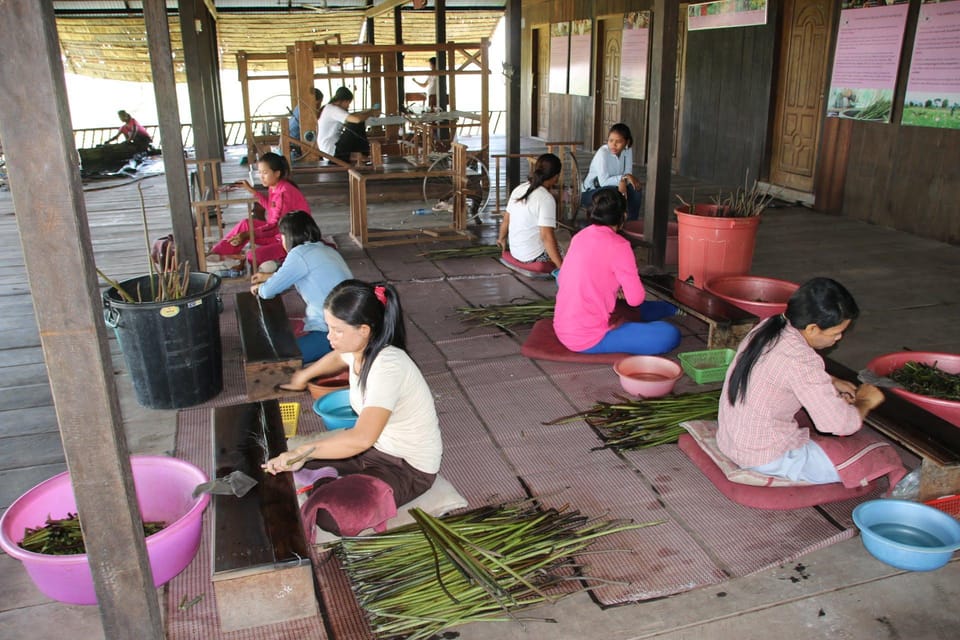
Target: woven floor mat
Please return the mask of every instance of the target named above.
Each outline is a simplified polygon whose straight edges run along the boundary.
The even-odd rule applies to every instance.
[[[504,275],[502,267],[495,257],[489,256],[476,257],[439,260],[434,262],[437,268],[444,272],[448,277],[486,275],[499,277]]]
[[[469,305],[475,306],[490,305],[517,304],[534,301],[539,301],[543,298],[527,285],[522,278],[511,272],[507,272],[496,260],[491,259],[490,263],[496,269],[497,277],[451,279],[449,283]],[[554,290],[551,296],[556,295]]]
[[[434,279],[443,277],[443,272],[433,263],[417,255],[437,247],[431,243],[426,243],[422,245],[399,245],[368,248],[367,253],[370,259],[383,274],[384,278],[392,282],[420,279]],[[401,296],[402,303],[406,304],[406,300]]]
[[[472,335],[464,337],[439,340],[436,343],[437,348],[441,350],[448,361],[463,361],[487,359],[496,359],[514,356],[519,353],[519,345],[512,336],[496,330],[496,333],[481,335]]]
[[[480,387],[504,387],[508,388],[519,382],[530,380],[546,381],[544,375],[534,362],[520,355],[518,348],[515,355],[494,359],[459,361],[448,361],[449,367],[467,391]]]

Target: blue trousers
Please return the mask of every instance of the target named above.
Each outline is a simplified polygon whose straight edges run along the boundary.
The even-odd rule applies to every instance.
[[[627,353],[639,355],[654,355],[669,352],[676,348],[682,339],[679,328],[661,319],[675,315],[677,309],[671,303],[656,300],[642,303],[640,307],[642,322],[627,322],[609,331],[599,343],[581,352],[586,353]]]
[[[637,220],[643,203],[642,194],[642,190],[634,189],[632,185],[627,185],[627,220]],[[589,210],[593,196],[599,189],[593,189],[582,192],[581,196],[581,204]]]
[[[303,364],[306,365],[318,360],[332,350],[328,339],[327,332],[321,331],[311,331],[297,338],[297,343],[302,355]]]

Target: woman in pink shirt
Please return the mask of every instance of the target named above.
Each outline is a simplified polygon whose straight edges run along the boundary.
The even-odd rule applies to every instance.
[[[253,219],[257,264],[262,264],[266,261],[272,260],[280,262],[286,255],[277,226],[281,217],[292,211],[304,211],[310,214],[310,207],[301,191],[289,178],[289,165],[284,157],[276,153],[268,152],[263,155],[258,163],[258,172],[261,183],[269,190],[266,196],[246,181],[239,181],[235,184],[242,187],[255,197],[266,212],[265,220]],[[251,240],[247,219],[243,219],[219,242],[211,248],[210,253],[226,257],[234,257],[243,260],[242,249]],[[247,260],[252,258],[251,252],[247,252]]]
[[[832,279],[819,277],[807,281],[791,296],[785,313],[762,321],[741,343],[732,368],[728,371],[720,401],[717,443],[721,451],[739,465],[769,475],[819,484],[839,481],[837,470],[819,445],[810,440],[809,428],[799,425],[796,414],[804,409],[819,432],[844,436],[858,431],[866,414],[885,400],[883,394],[877,387],[867,384],[857,386],[829,375],[817,350],[835,346],[859,312],[852,295],[840,284]]]
[[[623,195],[613,186],[598,190],[593,196],[589,216],[592,224],[574,235],[558,277],[559,288],[555,304],[554,330],[561,343],[572,351],[587,353],[609,353],[658,354],[673,350],[681,340],[680,330],[662,319],[676,314],[677,308],[664,301],[644,302],[645,292],[640,279],[634,254],[629,242],[618,233],[625,220],[627,203]],[[619,295],[631,306],[639,306],[644,322],[627,322],[613,326],[610,318]]]

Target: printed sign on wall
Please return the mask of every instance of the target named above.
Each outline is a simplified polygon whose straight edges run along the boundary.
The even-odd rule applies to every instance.
[[[590,77],[592,46],[592,19],[573,20],[571,24],[569,68],[569,94],[578,95],[586,96],[590,95]]]
[[[550,68],[548,81],[549,93],[567,94],[568,87],[567,83],[568,75],[570,22],[552,23],[550,27]]]
[[[645,99],[645,93],[647,78],[647,66],[649,43],[650,11],[626,13],[624,19],[621,53],[620,86],[620,98]]]
[[[711,29],[762,25],[767,23],[767,0],[718,0],[718,1],[689,5],[687,9],[688,31]]]
[[[935,2],[928,1],[920,7],[901,124],[908,125],[960,129],[960,4],[958,0]]]

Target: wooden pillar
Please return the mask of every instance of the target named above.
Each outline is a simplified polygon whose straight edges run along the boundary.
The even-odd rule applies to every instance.
[[[144,0],[143,7],[159,125],[173,232],[179,260],[189,262],[190,270],[196,270],[199,263],[195,241],[194,225],[181,134],[181,128],[176,91],[176,84],[172,61],[172,51],[165,0]]]
[[[448,76],[444,73],[454,65],[454,52],[451,48],[437,53],[437,70],[439,74],[437,78],[437,105],[440,110],[446,110],[450,107],[448,83]],[[435,0],[435,42],[440,43],[447,43],[446,28],[446,0]]]
[[[224,136],[222,122],[222,109],[219,92],[219,67],[216,53],[215,24],[203,0],[184,0],[179,3],[179,14],[184,51],[184,64],[187,77],[195,153],[196,159],[223,159]],[[218,183],[222,176],[216,175]]]
[[[72,129],[58,37],[52,3],[29,0],[5,0],[0,11],[0,55],[6,68],[0,75],[0,133],[6,153],[12,194],[30,289],[64,449],[79,512],[106,638],[117,639],[163,639],[163,622],[148,560],[128,455],[104,321]],[[37,130],[22,124],[27,115],[34,122],[44,122],[42,144],[38,144]]]
[[[651,261],[655,266],[662,268],[665,262],[666,252],[667,230],[671,201],[670,186],[673,142],[676,62],[676,45],[678,25],[678,4],[673,0],[653,0],[653,26],[650,71],[650,88],[648,100],[647,179],[645,193],[644,227],[646,236],[652,244]]]
[[[313,58],[314,46],[314,41],[295,41],[293,49],[293,57],[296,87],[296,91],[292,96],[293,105],[299,105],[301,138],[308,131],[316,131],[319,110],[321,106],[317,104],[313,93],[314,85],[314,62]],[[329,96],[325,99],[329,100],[333,96]]]
[[[402,73],[404,66],[403,55],[402,51],[397,51],[395,55],[396,63],[396,70],[400,72],[396,79],[397,94],[402,105],[405,99],[405,79]],[[394,22],[394,38],[397,45],[403,44],[403,39],[402,16],[401,5],[396,5],[393,10]]]
[[[489,151],[489,121],[490,117],[489,108],[489,42],[487,38],[482,38],[481,43],[481,52],[480,56],[481,62],[481,116],[482,120],[481,133],[481,148]],[[484,161],[489,166],[489,159],[485,157]]]
[[[522,61],[521,57],[522,39],[522,0],[506,0],[506,58],[504,71],[507,77],[506,106],[507,125],[506,140],[506,152],[512,156],[517,156],[520,152],[521,137],[520,133],[521,111],[521,79]],[[508,189],[521,183],[520,157],[508,157],[507,162],[507,181]]]
[[[256,162],[257,154],[251,117],[249,89],[248,67],[246,55],[246,51],[238,51],[236,56],[238,71],[238,77],[241,87],[241,97],[244,115],[245,137],[247,148],[247,160],[250,165]]]

